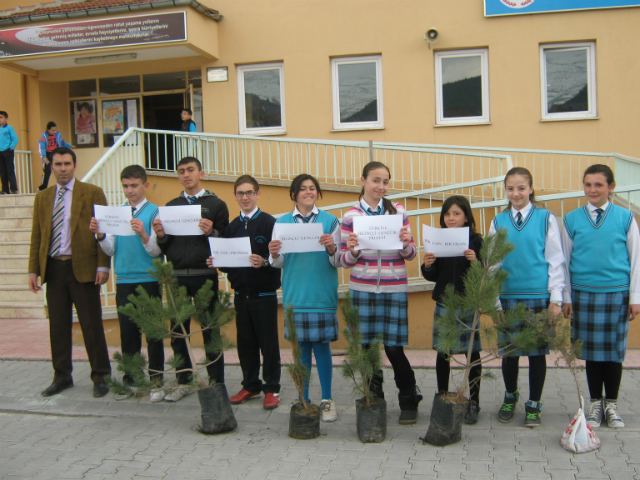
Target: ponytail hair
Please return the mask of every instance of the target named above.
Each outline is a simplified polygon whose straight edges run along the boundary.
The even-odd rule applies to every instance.
[[[532,189],[532,193],[529,196],[529,200],[531,204],[537,205],[535,197],[535,190],[533,190],[533,182],[533,178],[531,172],[527,169],[523,167],[514,167],[508,171],[505,177],[504,182],[506,188],[506,181],[510,176],[519,175],[528,178],[529,185]],[[507,208],[509,210],[512,206],[511,202],[509,202]]]
[[[450,209],[454,205],[458,206],[463,212],[466,218],[464,226],[469,227],[470,239],[476,235],[476,225],[470,204],[467,198],[459,195],[449,197],[443,204],[440,216],[440,224],[441,228],[446,228],[445,215]]]
[[[370,162],[365,165],[362,174],[362,178],[366,179],[371,171],[382,168],[386,169],[389,175],[389,179],[391,179],[391,174],[389,168],[384,164],[380,162]],[[392,215],[397,214],[397,210],[393,202],[384,197],[382,198],[383,206],[383,213],[388,211]],[[364,193],[364,185],[359,196],[359,200],[363,199]]]

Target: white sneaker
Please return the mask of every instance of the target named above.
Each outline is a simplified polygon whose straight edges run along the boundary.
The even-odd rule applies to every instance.
[[[607,402],[605,399],[605,406],[606,404],[605,413],[607,423],[610,428],[624,428],[625,424],[619,415],[617,411],[617,402]]]
[[[600,428],[603,417],[602,399],[595,400],[597,401],[592,401],[589,413],[586,419],[588,424],[593,428]]]
[[[164,401],[171,402],[176,402],[189,395],[195,392],[195,388],[190,387],[186,386],[182,386],[175,390],[165,396]]]
[[[165,391],[161,389],[156,389],[158,390],[151,390],[149,397],[151,403],[156,403],[160,402],[164,400],[166,395]]]
[[[322,411],[322,421],[327,422],[335,422],[338,418],[336,406],[334,400],[322,400],[320,407],[321,407]]]
[[[113,394],[113,398],[117,401],[122,401],[132,397],[137,393],[137,391],[136,387],[128,387],[127,386],[128,390],[126,393],[117,394]]]

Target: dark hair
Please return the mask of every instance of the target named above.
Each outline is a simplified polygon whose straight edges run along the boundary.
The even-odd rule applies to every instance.
[[[140,179],[144,185],[147,181],[147,175],[146,171],[142,166],[138,165],[131,165],[124,168],[121,173],[120,178],[121,180],[126,179]]]
[[[52,121],[51,121],[47,123],[46,130],[49,130],[54,127],[57,127],[56,123]]]
[[[363,169],[362,176],[365,179],[365,181],[371,171],[382,168],[386,169],[389,175],[389,179],[391,179],[391,174],[389,168],[384,164],[380,162],[371,162],[367,163]],[[387,211],[393,215],[397,213],[397,210],[393,202],[383,197],[383,213]],[[359,200],[363,198],[365,192],[363,187],[359,196]],[[375,208],[375,205],[370,206]]]
[[[532,188],[532,192],[529,196],[529,200],[531,204],[536,204],[535,196],[535,192],[533,189],[533,179],[532,175],[529,170],[523,167],[514,167],[508,171],[505,177],[504,182],[506,188],[506,183],[507,179],[511,176],[518,175],[528,178],[529,182],[529,186]],[[511,201],[509,202],[507,208],[508,209],[512,207]]]
[[[249,175],[242,175],[235,181],[234,188],[234,193],[236,193],[237,189],[238,186],[242,184],[247,183],[251,184],[253,187],[255,192],[257,192],[261,189],[258,183],[255,178]]]
[[[52,160],[55,155],[63,155],[68,154],[72,156],[74,166],[76,165],[76,161],[77,161],[75,153],[70,148],[64,147],[58,147],[51,152],[51,156]],[[53,164],[53,159],[52,162]]]
[[[444,220],[445,215],[450,209],[454,205],[458,206],[463,212],[466,218],[464,226],[468,226],[470,231],[470,236],[473,237],[476,233],[476,225],[470,204],[466,197],[456,195],[451,197],[450,197],[443,203],[440,216],[440,226],[443,228],[447,228]]]
[[[311,180],[314,184],[319,195],[322,199],[322,191],[319,183],[316,178],[311,175],[307,174],[301,174],[296,177],[293,180],[290,187],[290,196],[291,200],[295,202],[298,195],[301,189],[302,184],[304,181]]]
[[[202,171],[202,167],[201,163],[197,158],[189,156],[185,157],[183,157],[179,162],[176,168],[177,171],[177,167],[191,163],[195,163],[197,166],[199,171]]]
[[[606,165],[600,164],[595,164],[588,167],[585,171],[583,177],[583,182],[584,184],[585,177],[590,174],[596,174],[600,173],[600,174],[604,175],[608,185],[615,183],[614,175],[610,167]]]
[[[0,111],[0,115],[6,117],[4,118],[8,118],[8,115],[6,111]]]
[[[81,103],[77,103],[77,108],[78,112],[82,110],[84,107],[91,115],[93,112],[93,106],[91,103],[87,102],[79,102]]]
[[[182,112],[180,113],[185,112],[189,115],[192,116],[193,114],[192,110],[189,108],[184,108],[180,111]]]

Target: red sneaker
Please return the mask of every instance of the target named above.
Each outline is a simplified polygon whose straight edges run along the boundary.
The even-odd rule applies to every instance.
[[[264,404],[263,403],[265,411],[266,410],[271,410],[277,408],[279,405],[279,393],[265,393]]]
[[[258,398],[260,396],[260,392],[250,392],[242,388],[238,393],[230,398],[230,403],[234,405],[243,403],[250,399],[254,398]]]

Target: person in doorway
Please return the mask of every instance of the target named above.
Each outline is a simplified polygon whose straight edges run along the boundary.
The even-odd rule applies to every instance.
[[[14,158],[14,152],[19,140],[13,128],[8,123],[8,115],[6,111],[0,111],[0,174],[2,186],[2,190],[0,194],[18,194],[17,182],[15,173]]]
[[[41,184],[37,190],[42,191],[47,187],[51,173],[51,154],[57,147],[64,147],[72,149],[76,148],[64,140],[60,132],[58,132],[56,122],[50,121],[47,125],[46,130],[40,137],[38,142],[43,171],[43,175]]]
[[[192,110],[188,108],[184,108],[181,113],[182,124],[181,127],[181,131],[188,132],[195,132],[197,131],[195,122],[191,119],[193,114]]]

